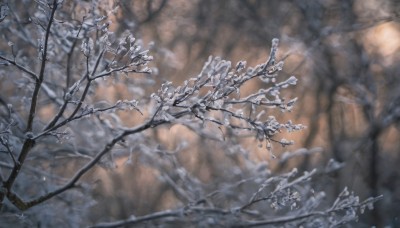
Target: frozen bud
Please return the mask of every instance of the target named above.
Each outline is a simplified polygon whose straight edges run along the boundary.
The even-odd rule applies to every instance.
[[[286,82],[289,84],[294,85],[298,84],[297,83],[297,78],[295,76],[291,76]]]
[[[67,101],[71,100],[72,96],[71,93],[66,93],[64,97],[64,100]]]
[[[32,139],[34,135],[33,136],[33,132],[29,131],[25,133],[25,137],[28,139]]]
[[[129,36],[129,40],[130,44],[136,43],[135,42],[136,40],[133,36]]]
[[[277,38],[273,38],[272,41],[272,46],[273,48],[277,48],[277,47],[279,44],[279,39]]]
[[[236,66],[236,71],[240,72],[242,70],[246,67],[246,63],[248,62],[245,61],[239,61]]]
[[[292,99],[287,103],[287,106],[293,106],[296,102],[298,99],[297,97]]]

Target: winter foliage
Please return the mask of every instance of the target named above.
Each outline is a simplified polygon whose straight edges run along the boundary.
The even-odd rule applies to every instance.
[[[281,76],[285,61],[278,59],[279,39],[273,39],[267,61],[253,67],[242,60],[235,64],[221,58],[210,56],[198,74],[180,83],[165,81],[155,90],[156,78],[164,75],[153,66],[152,47],[128,31],[116,32],[111,29],[113,15],[118,13],[118,5],[100,5],[83,1],[38,0],[33,3],[29,21],[23,21],[18,3],[7,1],[1,4],[0,23],[1,36],[0,67],[1,92],[0,99],[0,226],[83,227],[119,227],[127,225],[171,227],[182,226],[209,227],[243,227],[262,226],[293,227],[335,227],[357,221],[358,215],[367,209],[372,210],[379,197],[362,200],[346,187],[332,203],[327,200],[325,190],[316,185],[316,181],[341,168],[343,164],[332,159],[324,168],[300,173],[296,167],[289,172],[273,173],[267,163],[253,162],[241,140],[250,137],[273,156],[275,147],[289,147],[296,142],[281,135],[303,130],[305,126],[283,117],[296,106],[297,97],[287,98],[284,92],[299,84],[296,76]],[[98,170],[111,171],[122,165],[123,166],[144,166],[155,172],[154,189],[161,184],[172,193],[173,203],[161,210],[154,210],[144,215],[131,214],[123,219],[104,214],[99,220],[88,217],[99,202],[94,193],[98,187],[94,173]],[[236,165],[226,165],[221,176],[206,183],[193,173],[182,161],[181,154],[190,152],[197,146],[182,140],[173,148],[164,146],[156,132],[178,126],[193,133],[229,161]],[[321,153],[319,149],[299,149],[274,159],[278,162],[286,162],[300,154]],[[108,98],[104,88],[123,88],[128,91],[129,96],[121,99]],[[264,86],[243,96],[243,86],[252,80]],[[134,120],[128,125],[124,113]],[[152,188],[148,184],[142,188]]]

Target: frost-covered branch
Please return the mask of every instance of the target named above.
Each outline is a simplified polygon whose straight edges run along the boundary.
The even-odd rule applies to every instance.
[[[176,225],[183,224],[202,224],[206,226],[247,227],[254,227],[270,225],[277,226],[281,225],[298,226],[305,224],[309,225],[313,223],[328,227],[343,225],[358,219],[357,212],[364,213],[365,208],[372,209],[375,202],[381,199],[381,196],[376,198],[369,198],[362,202],[346,189],[339,195],[333,205],[324,209],[316,208],[323,200],[325,193],[321,192],[308,196],[309,193],[303,192],[307,195],[290,190],[301,189],[310,179],[316,171],[310,173],[306,173],[302,176],[296,178],[288,183],[281,184],[292,177],[296,176],[296,172],[292,172],[278,176],[272,177],[262,184],[256,194],[257,196],[265,187],[270,188],[276,186],[275,190],[269,194],[269,197],[264,197],[262,201],[268,202],[277,211],[283,210],[288,207],[290,208],[289,215],[274,217],[270,215],[264,215],[247,209],[251,204],[261,202],[253,196],[250,203],[238,207],[224,208],[205,206],[200,206],[200,203],[192,204],[186,206],[178,209],[158,212],[138,217],[132,216],[128,219],[105,223],[101,223],[91,226],[93,228],[106,228],[126,226],[133,226],[163,224],[171,223]],[[245,186],[255,179],[250,179],[244,182],[240,181],[235,185],[230,187]],[[302,198],[311,197],[302,203]],[[259,219],[248,219],[254,217]],[[217,193],[213,192],[210,196]],[[226,191],[221,189],[222,193]],[[278,180],[277,184],[273,183]],[[293,206],[296,202],[298,205]]]
[[[31,99],[31,103],[28,116],[26,131],[28,133],[32,131],[32,126],[37,106],[37,101],[42,81],[43,83],[47,57],[47,51],[50,32],[50,29],[53,22],[55,13],[57,9],[59,3],[55,0],[50,6],[51,10],[44,41],[43,45],[40,49],[41,53],[40,52],[41,58],[41,64],[40,71],[38,75],[38,80],[36,81],[34,90]],[[20,153],[12,171],[7,180],[3,184],[3,188],[7,189],[7,191],[10,191],[13,184],[18,175],[19,172],[29,152],[35,143],[30,134],[24,142]],[[2,202],[4,198],[4,194],[0,192],[0,202]]]
[[[150,194],[156,185],[161,189],[151,206],[144,211],[128,210],[132,217],[119,221],[98,224],[92,227],[104,227],[156,225],[215,227],[284,226],[301,226],[309,222],[318,221],[316,226],[334,226],[354,221],[359,213],[372,206],[380,197],[370,198],[363,202],[346,189],[335,199],[327,197],[324,191],[314,191],[315,178],[342,168],[345,163],[332,160],[324,167],[305,172],[295,169],[287,173],[273,173],[266,161],[259,162],[246,147],[244,137],[250,137],[260,146],[272,152],[273,145],[285,147],[294,144],[294,140],[283,138],[283,132],[291,133],[306,128],[287,118],[286,113],[293,110],[298,98],[285,96],[285,92],[298,84],[295,76],[283,74],[284,60],[278,56],[279,39],[272,40],[269,56],[261,64],[251,67],[243,59],[236,64],[218,57],[209,57],[198,74],[176,85],[165,78],[154,80],[152,70],[153,51],[157,54],[159,46],[146,46],[128,30],[112,25],[120,16],[118,8],[123,2],[101,1],[84,2],[48,1],[37,0],[32,3],[35,7],[26,12],[28,19],[26,26],[22,21],[25,16],[16,3],[8,2],[11,14],[4,16],[2,7],[0,26],[4,46],[10,47],[0,53],[1,76],[5,81],[5,86],[12,85],[0,99],[0,208],[8,213],[14,214],[19,211],[35,219],[48,218],[62,210],[70,224],[65,226],[78,227],[97,223],[84,218],[107,197],[105,193],[110,187],[113,201],[118,197],[124,202],[134,197],[142,197],[133,188]],[[103,187],[103,174],[114,175],[120,171],[129,173],[129,180],[121,179],[119,184],[134,183],[128,191],[108,183]],[[308,156],[322,151],[318,149],[305,149],[284,153],[277,162],[283,164],[298,156]],[[390,124],[399,121],[398,109],[391,107],[390,116],[385,121]],[[114,217],[113,212],[107,212],[106,221],[124,218],[126,214]],[[149,13],[159,11],[149,0],[146,5]],[[159,89],[152,86],[163,80]],[[257,85],[249,90],[248,83]],[[109,88],[116,93],[108,94]],[[111,204],[107,210],[113,211]]]
[[[283,124],[278,122],[274,116],[269,116],[265,119],[265,111],[257,111],[263,107],[278,108],[282,111],[290,111],[298,98],[292,99],[286,102],[280,95],[280,90],[296,84],[297,79],[293,76],[281,82],[277,82],[278,73],[282,70],[283,62],[279,62],[275,65],[275,54],[277,50],[278,39],[274,39],[271,51],[270,57],[266,63],[253,67],[246,67],[246,61],[241,61],[233,69],[229,61],[222,60],[218,57],[214,58],[210,57],[197,77],[187,80],[180,86],[176,87],[168,82],[163,84],[157,94],[153,94],[151,97],[163,106],[160,116],[170,121],[174,121],[169,117],[179,110],[190,110],[195,118],[199,120],[199,124],[204,124],[204,122],[210,122],[228,128],[253,132],[259,141],[267,140],[268,143],[267,148],[271,149],[270,142],[276,142],[284,146],[293,144],[294,143],[285,139],[277,140],[273,138],[283,129],[285,129],[290,132],[300,130],[305,127],[300,124],[293,124],[291,120]],[[271,84],[268,89],[262,89],[244,98],[240,98],[240,92],[242,85],[251,80],[256,80],[258,79]],[[248,115],[244,109],[247,104],[251,106]],[[254,117],[251,113],[257,113],[258,115]]]

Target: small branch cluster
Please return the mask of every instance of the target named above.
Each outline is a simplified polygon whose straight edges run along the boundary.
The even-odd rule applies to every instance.
[[[283,62],[279,62],[275,64],[275,56],[278,46],[278,40],[274,38],[270,58],[263,64],[246,68],[246,61],[241,61],[232,69],[231,62],[223,60],[217,57],[208,59],[199,75],[184,82],[182,86],[175,87],[169,82],[163,84],[157,94],[152,94],[152,98],[157,101],[162,108],[159,114],[167,121],[174,121],[176,113],[184,111],[190,112],[203,125],[208,122],[224,127],[236,130],[237,132],[246,131],[253,132],[256,138],[261,142],[267,140],[267,148],[271,150],[271,142],[275,142],[285,146],[293,144],[293,142],[285,139],[278,140],[273,138],[284,128],[289,132],[300,130],[305,127],[300,124],[294,124],[290,121],[283,123],[279,123],[275,117],[271,115],[265,118],[265,108],[279,108],[282,112],[291,111],[297,99],[296,97],[287,101],[280,96],[280,90],[296,84],[298,80],[293,76],[281,82],[276,82],[276,79],[283,66]],[[240,94],[242,86],[247,82],[258,78],[262,79],[266,84],[270,84],[268,89],[263,88],[252,94],[242,98]],[[179,120],[179,123],[193,126],[193,121],[185,123]],[[249,106],[248,110],[244,109]]]
[[[315,169],[311,172],[306,172],[299,176],[298,171],[295,169],[290,172],[285,174],[273,176],[266,178],[259,177],[242,180],[237,183],[210,193],[200,200],[195,203],[191,203],[179,209],[158,212],[139,217],[133,216],[125,220],[98,224],[90,227],[103,228],[118,227],[130,225],[140,226],[145,224],[152,226],[156,226],[160,224],[173,226],[194,225],[208,227],[218,226],[229,227],[287,226],[294,227],[302,226],[311,227],[335,227],[349,223],[358,219],[357,214],[364,213],[365,208],[372,209],[375,202],[383,197],[369,198],[362,202],[345,188],[337,198],[333,204],[329,206],[324,203],[326,197],[324,192],[313,192],[309,183],[314,176],[319,173]],[[216,195],[223,197],[229,202],[228,196],[229,192],[233,191],[240,186],[248,187],[261,182],[259,188],[252,196],[246,204],[244,200],[232,202],[234,204],[243,203],[239,206],[218,207],[212,204]]]

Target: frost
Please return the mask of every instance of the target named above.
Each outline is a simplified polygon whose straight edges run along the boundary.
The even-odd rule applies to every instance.
[[[235,67],[237,72],[239,72],[246,68],[246,66],[247,62],[245,61],[239,61],[236,66],[237,67]]]
[[[182,84],[160,71],[162,77],[155,81],[153,75],[159,74],[158,70],[149,64],[154,58],[151,53],[166,55],[169,58],[159,66],[181,64],[178,60],[171,60],[172,51],[161,49],[153,44],[145,45],[141,39],[137,39],[131,33],[140,34],[137,27],[129,28],[130,31],[120,31],[124,26],[111,26],[112,21],[124,20],[124,24],[138,26],[142,24],[120,16],[116,6],[105,7],[108,4],[115,4],[106,0],[105,2],[89,1],[56,8],[45,1],[35,1],[36,5],[19,18],[21,12],[13,11],[13,20],[2,21],[4,43],[12,47],[1,53],[1,64],[10,64],[14,66],[2,69],[1,79],[6,80],[4,86],[11,82],[17,85],[11,97],[4,97],[3,107],[8,101],[7,108],[0,109],[1,179],[15,172],[19,183],[12,186],[2,185],[0,198],[9,198],[7,203],[29,213],[33,225],[37,223],[35,218],[52,218],[60,213],[60,208],[68,207],[59,223],[74,221],[64,225],[67,227],[80,227],[88,222],[85,216],[92,209],[93,193],[101,190],[128,202],[131,196],[140,197],[140,194],[125,194],[122,184],[130,178],[118,181],[122,185],[113,185],[120,172],[133,171],[131,176],[139,185],[133,185],[132,193],[143,192],[141,187],[160,187],[170,191],[174,198],[168,205],[155,205],[154,208],[178,208],[156,212],[145,217],[128,217],[128,219],[142,219],[145,223],[137,222],[137,226],[167,224],[173,226],[193,224],[193,226],[207,227],[207,225],[229,227],[236,225],[247,227],[249,222],[273,221],[281,216],[292,216],[294,219],[287,223],[279,223],[278,226],[295,227],[304,224],[317,224],[316,227],[330,227],[329,221],[340,222],[342,218],[350,220],[358,215],[355,212],[361,206],[360,210],[373,209],[374,200],[361,202],[347,188],[332,205],[322,200],[324,193],[312,191],[312,181],[317,170],[302,173],[295,169],[290,172],[283,171],[290,167],[279,167],[279,172],[272,172],[267,162],[283,164],[293,153],[283,153],[282,159],[271,161],[278,158],[273,151],[277,147],[288,147],[294,143],[290,133],[304,128],[304,126],[288,119],[283,111],[291,111],[298,98],[288,99],[285,89],[298,83],[294,75],[285,80],[280,73],[283,70],[285,59],[278,55],[278,39],[273,39],[269,57],[264,57],[262,62],[247,67],[247,61],[239,60],[233,67],[230,61],[211,56],[205,62],[200,73],[189,75]],[[138,5],[134,12],[137,18],[150,17],[157,12],[159,0]],[[29,194],[21,195],[21,200],[32,198],[27,205],[56,197],[62,200],[49,200],[49,207],[39,205],[28,210],[13,194],[7,194],[15,190],[18,194],[30,189]],[[100,165],[106,169],[97,171],[104,173],[105,183],[94,183],[83,176]],[[318,172],[318,176],[339,169],[343,164],[331,160],[326,167]],[[37,51],[41,59],[46,49],[51,57],[41,62],[29,55]],[[245,149],[249,142],[258,147],[257,152],[266,153],[259,156]],[[51,220],[41,219],[44,227],[57,227]],[[15,159],[26,158],[27,164],[18,164]],[[1,20],[6,18],[5,7],[2,5]],[[68,173],[63,172],[63,164],[70,164]],[[217,171],[208,169],[211,160]],[[312,153],[295,151],[297,154],[308,155]],[[116,92],[114,95],[105,93],[111,89]],[[72,12],[73,6],[78,5],[79,10]],[[121,164],[130,165],[115,170]],[[139,6],[142,5],[146,8],[142,13]],[[24,134],[24,129],[34,129]],[[259,90],[247,85],[256,85]],[[102,218],[105,222],[113,218]],[[46,31],[47,25],[51,25],[50,30]],[[48,43],[43,41],[49,35]],[[161,186],[154,181],[161,180]],[[33,22],[26,18],[32,16]],[[33,45],[14,45],[15,44],[33,44]],[[29,145],[35,140],[35,146]],[[53,21],[51,15],[56,15]]]
[[[293,145],[294,143],[294,141],[292,140],[288,141],[290,140],[285,139],[281,139],[280,142],[281,145],[284,146]]]
[[[2,5],[0,5],[0,22],[1,22],[7,17],[9,13],[9,9],[8,5],[4,4]]]
[[[84,40],[81,45],[81,50],[85,56],[89,56],[91,51],[93,50],[94,44],[93,40],[90,38],[85,40]]]
[[[289,110],[292,109],[292,108],[298,99],[297,97],[292,99],[287,103],[287,107]]]
[[[273,96],[279,100],[280,99],[279,96],[280,92],[279,89],[274,88],[268,93],[272,96]]]
[[[296,85],[297,83],[297,78],[294,76],[292,76],[285,82],[291,85]]]
[[[30,139],[32,139],[34,136],[33,132],[29,131],[25,133],[25,138]]]

